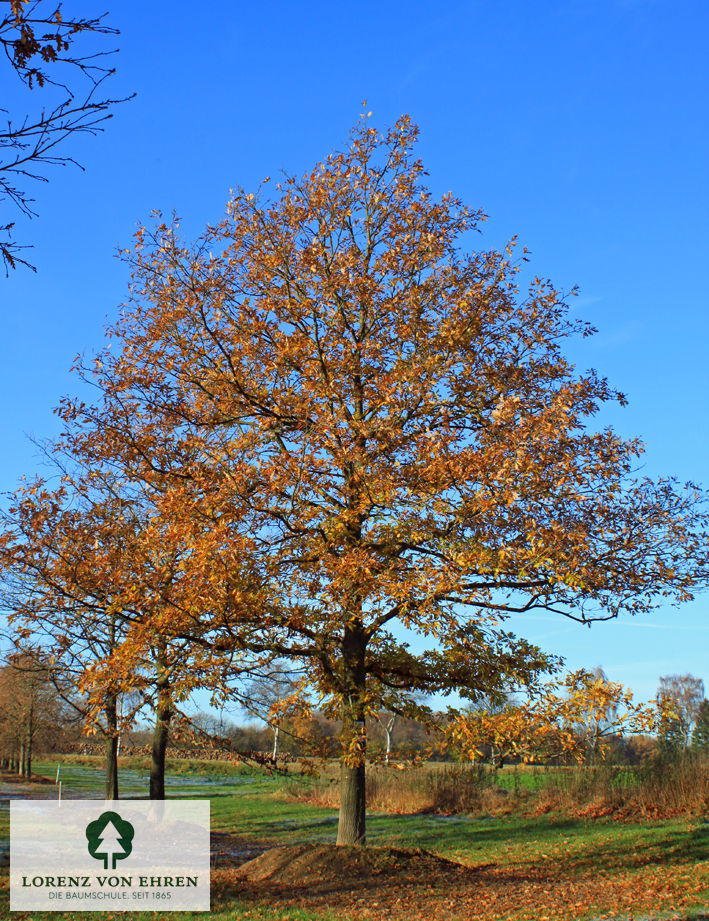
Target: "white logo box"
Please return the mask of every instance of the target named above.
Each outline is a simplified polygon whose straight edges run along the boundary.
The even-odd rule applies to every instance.
[[[12,800],[10,806],[10,911],[134,911],[179,910],[210,911],[210,805],[208,799],[159,801],[141,800],[66,800],[62,801]]]

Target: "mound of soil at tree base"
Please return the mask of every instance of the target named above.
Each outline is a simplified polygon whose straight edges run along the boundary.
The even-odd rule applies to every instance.
[[[353,847],[308,844],[272,848],[241,866],[235,875],[250,883],[267,883],[277,888],[295,887],[322,890],[331,886],[341,888],[388,877],[394,878],[398,881],[413,880],[420,882],[427,879],[455,876],[469,876],[470,868],[420,849],[398,849],[390,847]]]

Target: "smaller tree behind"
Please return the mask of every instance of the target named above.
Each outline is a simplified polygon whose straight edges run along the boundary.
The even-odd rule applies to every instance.
[[[568,693],[572,699],[576,694],[594,701],[592,706],[579,709],[579,716],[573,727],[574,731],[583,741],[588,759],[592,759],[599,754],[599,743],[614,732],[618,723],[620,702],[618,695],[613,692],[613,687],[602,667],[598,666],[592,669],[577,673],[578,679],[569,686]]]

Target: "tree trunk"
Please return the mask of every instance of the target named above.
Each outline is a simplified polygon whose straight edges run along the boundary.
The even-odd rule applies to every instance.
[[[277,759],[278,752],[279,736],[279,725],[277,724],[273,727],[274,737],[274,741],[272,753],[272,761],[275,763]]]
[[[29,781],[31,781],[32,771],[32,737],[29,733],[26,744],[25,767],[25,778]]]
[[[34,700],[32,696],[30,700],[26,729],[25,758],[25,776],[28,781],[31,781],[32,765],[32,746],[34,731]]]
[[[107,732],[105,746],[105,800],[115,800],[119,799],[118,784],[118,744],[117,721],[117,699],[114,695],[109,697],[105,710],[107,725]]]
[[[364,845],[366,841],[366,779],[364,762],[355,766],[351,766],[343,762],[341,766],[340,801],[340,806],[338,826],[337,845]]]
[[[342,753],[340,803],[337,845],[366,845],[366,782],[365,771],[367,742],[366,731],[366,652],[368,637],[363,621],[363,598],[357,590],[355,581],[342,637]],[[349,548],[354,549],[361,546],[365,516],[361,509],[361,488],[360,471],[366,452],[366,438],[362,428],[358,426],[352,458],[346,463],[343,472],[346,485],[349,520],[347,526]],[[356,351],[352,379],[354,395],[354,418],[357,423],[364,421],[364,391],[360,363],[360,352]]]
[[[337,845],[364,845],[366,841],[366,792],[365,763],[366,759],[365,688],[366,675],[365,666],[366,636],[360,620],[353,620],[346,625],[343,640],[343,658],[345,687],[342,704],[343,729],[342,736],[345,748],[341,768],[341,785]]]
[[[165,766],[166,752],[169,736],[169,724],[172,713],[168,710],[166,715],[159,707],[156,717],[152,741],[152,754],[150,780],[150,799],[165,800]]]
[[[20,750],[17,767],[17,772],[18,776],[23,777],[25,770],[25,745],[24,740],[20,746]]]
[[[166,750],[168,742],[170,721],[172,716],[170,688],[164,646],[156,656],[158,701],[156,711],[156,716],[152,742],[152,757],[150,779],[150,799],[165,800],[165,766]]]

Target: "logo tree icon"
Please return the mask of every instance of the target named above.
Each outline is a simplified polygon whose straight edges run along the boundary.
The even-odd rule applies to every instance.
[[[121,818],[116,812],[107,811],[87,826],[86,835],[88,842],[88,849],[91,856],[98,860],[103,859],[105,869],[116,869],[116,860],[122,860],[129,856],[132,850],[132,842],[134,835],[134,828],[130,822]]]

